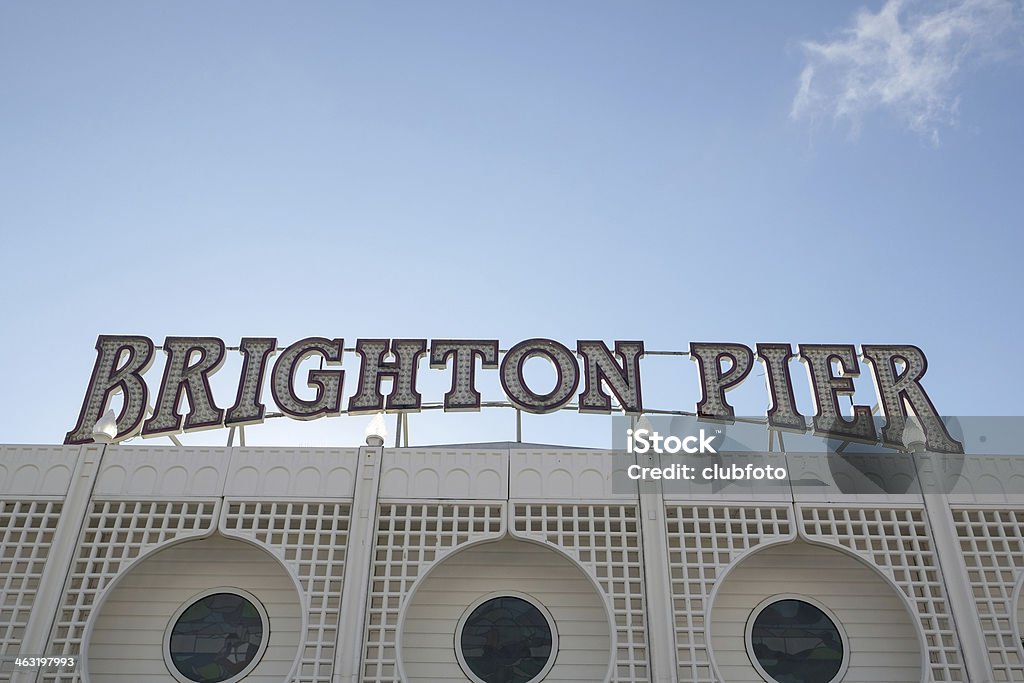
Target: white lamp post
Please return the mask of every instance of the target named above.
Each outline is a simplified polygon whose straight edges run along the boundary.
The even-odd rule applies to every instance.
[[[387,427],[385,422],[383,413],[376,413],[367,426],[365,432],[365,442],[367,446],[379,447],[383,446],[387,435]]]
[[[106,413],[96,422],[93,428],[92,437],[96,443],[109,444],[113,443],[119,431],[115,414],[113,409],[108,409]]]

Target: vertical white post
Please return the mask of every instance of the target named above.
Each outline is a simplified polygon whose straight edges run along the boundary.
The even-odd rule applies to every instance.
[[[359,455],[342,593],[338,638],[332,677],[332,683],[358,683],[361,679],[366,608],[376,535],[380,473],[383,451],[383,439],[378,438],[380,445],[360,447]]]
[[[46,655],[49,638],[64,596],[66,581],[77,552],[80,533],[86,519],[95,481],[106,446],[97,444],[89,444],[81,447],[76,465],[54,534],[20,648],[21,654],[28,656]],[[12,683],[35,683],[39,674],[35,671],[16,671],[11,678]]]
[[[939,567],[943,580],[951,612],[964,660],[967,680],[978,683],[990,683],[994,680],[985,638],[970,586],[970,578],[961,552],[948,497],[939,487],[945,484],[934,476],[935,466],[932,455],[925,451],[912,454],[923,491],[922,497]]]
[[[674,617],[670,608],[672,591],[669,569],[664,500],[660,481],[652,481],[639,488],[640,528],[642,543],[645,580],[645,603],[647,615],[648,649],[651,670],[650,681],[657,683],[668,683],[676,681],[678,669],[676,647]],[[659,467],[655,454],[636,454],[636,463],[642,467]],[[645,491],[648,486],[653,490]]]

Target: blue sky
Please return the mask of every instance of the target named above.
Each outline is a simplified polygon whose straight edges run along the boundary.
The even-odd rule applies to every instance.
[[[76,419],[100,334],[211,335],[235,344],[241,336],[270,335],[288,343],[304,336],[498,338],[506,345],[532,336],[645,340],[649,349],[685,349],[690,341],[916,343],[929,355],[926,388],[946,415],[1021,415],[1020,318],[1024,75],[1020,4],[996,0],[937,3],[457,3],[6,3],[0,6],[0,284],[5,322],[0,351],[0,443],[59,443]],[[415,443],[510,438],[512,416],[419,416]],[[250,443],[356,443],[366,418],[339,418],[312,425],[268,425],[252,431]],[[698,393],[693,363],[652,361],[643,367],[655,407],[692,409]],[[609,426],[599,419],[564,415],[528,420],[531,441],[606,442]],[[764,389],[754,375],[736,394],[740,412],[763,413]],[[444,377],[424,379],[425,400],[440,400]],[[224,367],[222,402],[230,402],[233,369]],[[354,390],[356,361],[347,358],[346,396]],[[222,442],[224,435],[203,434],[192,442]],[[872,399],[867,375],[857,385]]]

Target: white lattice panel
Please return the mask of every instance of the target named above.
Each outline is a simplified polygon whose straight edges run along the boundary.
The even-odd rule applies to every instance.
[[[61,502],[40,500],[26,501],[0,500],[0,655],[19,655],[19,648],[37,592],[44,565],[46,561],[62,507]],[[0,672],[0,681],[10,681],[10,672]]]
[[[814,506],[797,506],[802,536],[813,541],[847,548],[877,567],[894,582],[916,608],[916,616],[924,634],[929,657],[931,680],[938,682],[966,681],[960,654],[960,647],[931,537],[929,533],[924,509],[916,507],[864,508]]]
[[[360,681],[399,683],[396,641],[400,610],[417,578],[432,564],[467,542],[501,536],[506,528],[504,502],[460,504],[436,501],[432,502],[383,502],[379,507],[376,541],[367,604],[363,675]]]
[[[638,507],[634,505],[583,505],[516,502],[514,506],[514,535],[541,540],[556,546],[574,556],[602,588],[613,612],[616,634],[616,657],[612,681],[631,682],[647,681],[649,668],[643,582],[643,564]]]
[[[79,446],[44,446],[17,445],[13,446],[0,446],[0,497],[24,499],[29,496],[42,496],[59,497],[64,496],[67,492],[80,450]]]
[[[197,497],[213,497],[222,495],[231,449],[212,447],[192,447],[182,448],[154,446],[112,445],[106,447],[93,496],[105,498],[125,497],[135,500],[142,498],[165,497],[177,499]]]
[[[1009,510],[975,509],[952,509],[955,528],[966,567],[980,622],[988,648],[988,656],[996,681],[1024,681],[1024,665],[1021,646],[1016,634],[1017,605],[1013,601],[1015,589],[1024,569],[1024,509]]]
[[[299,667],[293,679],[294,683],[325,683],[331,680],[340,614],[340,605],[351,516],[351,504],[347,502],[229,501],[225,505],[221,528],[226,535],[250,539],[274,552],[296,577],[303,590],[308,619]]]
[[[353,448],[234,448],[232,454],[225,491],[226,496],[241,497],[263,496],[294,500],[309,498],[353,498],[355,471],[358,463],[359,451]]]
[[[217,503],[209,501],[170,502],[95,501],[92,505],[81,536],[78,551],[65,586],[63,602],[51,633],[49,656],[79,657],[84,629],[98,598],[113,579],[146,551],[173,540],[206,535],[215,528]],[[61,683],[78,683],[82,680],[77,672],[54,671],[42,673],[39,681]]]
[[[616,498],[636,498],[635,484],[629,496],[617,495],[612,491],[612,475],[616,460],[625,458],[632,462],[631,457],[622,452],[562,449],[558,450],[547,450],[517,449],[510,452],[511,467],[510,498],[515,499],[547,499],[565,501],[575,500],[598,501]]]
[[[508,494],[508,449],[475,450],[471,449],[420,449],[404,448],[384,451],[381,473],[380,497],[391,499],[438,499],[483,500],[506,499]]]
[[[739,505],[683,505],[668,503],[665,510],[678,665],[679,680],[695,683],[716,683],[708,650],[707,627],[709,620],[709,596],[726,568],[756,546],[787,541],[795,537],[791,517],[791,507],[784,505],[743,506]]]

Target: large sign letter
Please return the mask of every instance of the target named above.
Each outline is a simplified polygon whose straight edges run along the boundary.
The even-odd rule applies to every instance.
[[[264,377],[268,360],[276,352],[277,338],[242,338],[239,349],[244,357],[235,404],[226,413],[225,426],[232,427],[262,422],[265,414],[265,406],[261,401]]]
[[[876,391],[885,419],[881,432],[883,441],[887,444],[899,447],[903,446],[903,433],[909,408],[918,419],[925,432],[928,450],[935,452],[959,454],[964,452],[962,444],[951,437],[935,408],[920,382],[927,369],[927,360],[920,348],[910,345],[862,345],[863,356],[872,368]],[[897,361],[904,366],[901,372],[897,367]]]
[[[340,414],[341,408],[341,393],[345,370],[331,370],[317,369],[308,371],[307,386],[317,389],[314,400],[303,400],[295,394],[294,377],[297,367],[308,357],[317,354],[323,357],[329,365],[341,365],[343,357],[343,338],[330,340],[320,337],[309,337],[296,342],[287,348],[278,359],[273,369],[271,386],[274,399],[281,411],[292,418],[306,420]]]
[[[431,344],[430,367],[434,369],[444,369],[450,357],[452,361],[452,378],[451,389],[444,395],[444,412],[480,410],[481,396],[475,385],[475,359],[479,358],[484,369],[498,369],[498,340],[433,340]]]
[[[534,413],[548,413],[558,410],[570,401],[579,384],[579,368],[575,357],[567,347],[553,340],[538,338],[524,341],[517,344],[506,353],[501,363],[500,378],[503,389],[508,398],[520,409]],[[553,389],[546,394],[539,394],[531,390],[526,384],[523,372],[526,361],[535,356],[542,356],[551,362],[557,372],[557,380]]]
[[[726,343],[690,343],[690,358],[697,363],[701,390],[701,399],[696,407],[697,416],[732,423],[735,412],[732,406],[727,403],[726,391],[741,383],[750,372],[753,361],[753,353],[750,348],[742,344]],[[724,359],[730,361],[730,367],[723,372],[721,364]]]
[[[152,364],[154,345],[149,338],[142,336],[116,336],[100,335],[96,341],[97,358],[76,426],[66,435],[64,444],[82,444],[92,442],[93,428],[105,410],[112,396],[119,390],[123,395],[123,406],[117,419],[118,433],[115,439],[121,439],[134,434],[142,423],[148,399],[148,390],[142,375]]]
[[[611,398],[604,390],[601,383],[605,382],[618,401],[625,414],[642,414],[642,395],[640,379],[639,361],[644,354],[644,345],[642,341],[615,341],[615,353],[621,359],[621,363],[614,358],[611,352],[602,341],[590,340],[578,340],[577,350],[583,359],[584,390],[579,397],[579,413],[609,413],[611,409]]]
[[[349,414],[380,412],[384,406],[384,398],[381,392],[381,380],[386,377],[393,378],[393,385],[386,404],[387,410],[418,411],[421,405],[421,395],[416,389],[416,375],[420,358],[425,353],[427,341],[423,339],[389,340],[384,339],[358,339],[355,349],[361,357],[360,377],[356,394],[348,401]],[[384,356],[390,352],[396,360],[386,361]]]
[[[764,344],[758,343],[756,347],[758,356],[762,361],[766,369],[766,380],[771,400],[771,406],[767,413],[769,426],[779,429],[803,432],[807,429],[805,419],[797,410],[788,363],[794,356],[792,348],[789,344]]]
[[[219,369],[224,359],[225,345],[221,339],[210,337],[166,337],[163,348],[167,356],[161,387],[153,416],[144,423],[142,437],[151,437],[181,431],[182,417],[178,411],[183,390],[188,398],[189,410],[184,423],[185,430],[206,429],[221,426],[224,412],[215,405],[208,377]]]
[[[839,395],[853,396],[854,390],[853,378],[859,376],[859,368],[854,347],[849,345],[802,344],[798,346],[801,360],[806,366],[816,407],[816,414],[813,419],[815,433],[834,436],[850,440],[874,442],[877,436],[870,406],[853,406],[853,420],[843,419],[840,414]],[[832,362],[837,363],[840,376],[833,373]]]

